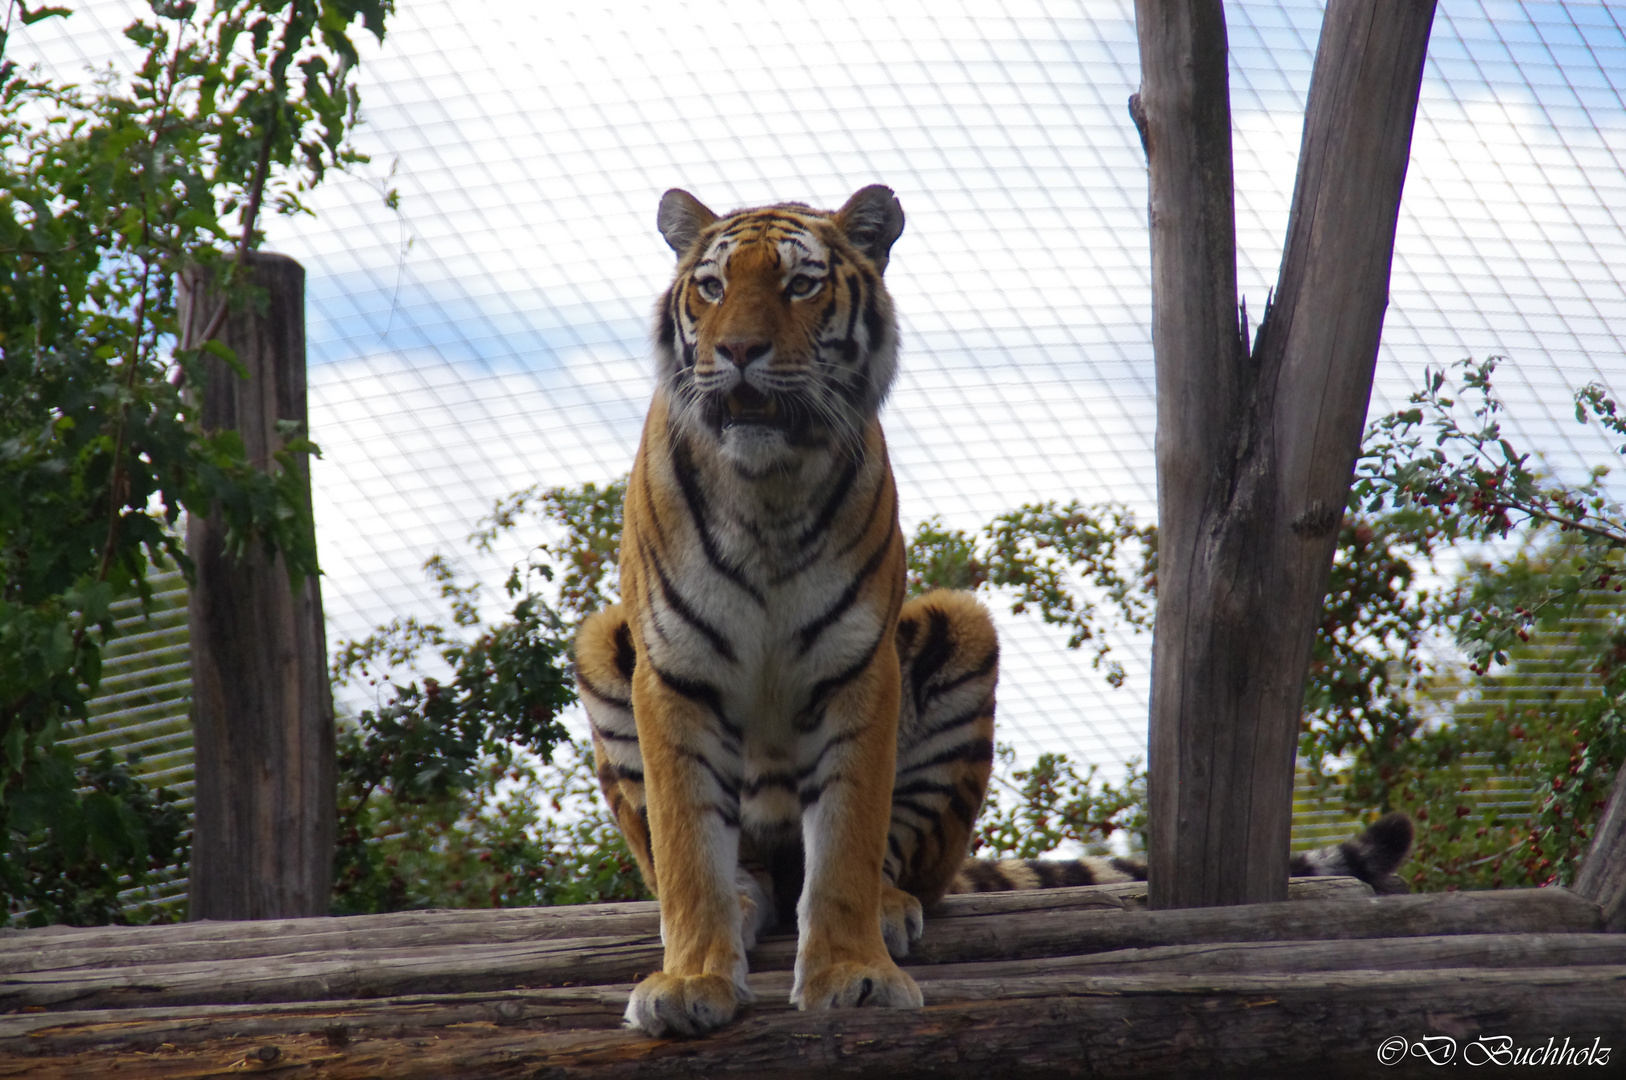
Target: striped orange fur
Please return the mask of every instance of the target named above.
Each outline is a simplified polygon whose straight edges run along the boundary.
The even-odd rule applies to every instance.
[[[891,190],[873,185],[832,213],[786,203],[718,216],[681,190],[663,197],[657,223],[678,257],[677,275],[656,309],[657,385],[627,489],[621,553],[621,603],[584,621],[577,643],[578,684],[589,714],[604,792],[661,903],[665,961],[631,996],[628,1022],[650,1033],[700,1033],[726,1022],[746,996],[746,951],[761,929],[794,912],[800,938],[792,999],[804,1008],[856,1005],[919,1006],[920,991],[891,958],[920,933],[921,900],[940,895],[963,860],[990,766],[997,645],[987,613],[967,596],[939,592],[904,604],[904,552],[894,482],[877,413],[896,371],[897,328],[882,274],[905,219]]]

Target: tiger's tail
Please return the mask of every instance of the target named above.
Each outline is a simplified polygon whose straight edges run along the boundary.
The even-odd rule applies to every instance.
[[[1123,857],[1087,857],[1073,860],[1021,859],[988,860],[968,858],[947,890],[951,894],[1011,890],[1026,890],[1147,880],[1147,867],[1143,856]],[[1395,812],[1386,815],[1360,835],[1329,847],[1291,854],[1290,873],[1294,876],[1353,876],[1367,883],[1381,896],[1409,892],[1406,882],[1395,873],[1409,852],[1414,838],[1414,827],[1406,814]]]

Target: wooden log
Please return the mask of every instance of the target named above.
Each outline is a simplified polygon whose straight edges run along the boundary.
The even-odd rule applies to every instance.
[[[328,1080],[431,1077],[661,1080],[667,1077],[881,1078],[1156,1077],[1301,1077],[1312,1067],[1317,1077],[1438,1076],[1438,1068],[1409,1059],[1396,1069],[1376,1067],[1378,1048],[1388,1039],[1449,1035],[1459,1048],[1481,1037],[1510,1039],[1520,1047],[1567,1039],[1578,1048],[1609,1047],[1615,1065],[1626,1033],[1626,969],[1605,967],[1481,972],[1357,972],[1315,975],[1095,978],[1059,976],[988,987],[962,986],[960,993],[1000,992],[1000,1000],[971,998],[914,1011],[865,1009],[812,1013],[752,1008],[735,1024],[699,1040],[655,1040],[627,1030],[540,1033],[476,1021],[399,1038],[332,1037],[325,1032],[271,1039],[258,1036],[130,1052],[95,1051],[0,1061],[0,1078],[177,1078],[260,1071]],[[1520,1075],[1574,1075],[1574,1070],[1520,1069]]]
[[[226,526],[219,513],[188,518],[187,548],[197,567],[189,604],[196,790],[189,893],[190,918],[251,919],[320,915],[329,909],[335,824],[335,736],[319,581],[310,575],[294,593],[281,557],[268,557],[257,544],[237,557],[226,550]],[[220,357],[207,356],[200,396],[203,427],[210,432],[237,431],[250,461],[264,472],[277,468],[273,458],[288,442],[280,423],[307,425],[303,267],[285,256],[249,252],[244,266],[253,284],[265,290],[267,305],[263,315],[250,306],[230,312],[218,338],[233,349],[248,378],[239,377]],[[207,272],[198,268],[182,275],[180,317],[188,346],[199,347],[221,302]],[[309,475],[301,464],[306,502],[309,506]]]
[[[486,944],[443,944],[301,953],[253,960],[213,960],[13,972],[0,979],[0,1011],[25,1008],[86,1009],[142,1005],[285,1001],[630,982],[659,967],[660,945],[655,935]],[[1027,959],[1199,943],[1286,940],[1330,940],[1491,933],[1597,933],[1603,925],[1596,905],[1559,889],[1430,894],[1308,904],[1287,903],[1230,908],[1116,912],[1060,911],[1023,912],[993,918],[975,915],[931,921],[907,960],[912,965]],[[789,970],[794,963],[796,942],[787,935],[761,942],[749,958],[754,971]]]
[[[65,1054],[93,1048],[141,1047],[200,1042],[232,1036],[259,1038],[341,1028],[344,1038],[399,1038],[457,1025],[485,1023],[547,1031],[619,1027],[632,983],[592,987],[522,990],[253,1005],[202,1005],[0,1015],[0,1058],[8,1054]],[[1222,943],[1125,950],[1087,956],[911,968],[930,1005],[990,996],[987,987],[1063,975],[1102,977],[1160,974],[1193,976],[1354,971],[1416,971],[1610,967],[1626,970],[1626,937],[1606,934],[1499,934],[1325,942]],[[788,1008],[791,972],[775,971],[749,975],[759,1012]]]
[[[1364,420],[1387,292],[1396,222],[1434,0],[1330,0],[1313,73],[1281,277],[1252,351],[1238,322],[1225,23],[1219,0],[1136,0],[1143,86],[1132,104],[1149,160],[1154,346],[1158,391],[1159,603],[1154,633],[1149,765],[1151,906],[1166,908],[1273,901],[1285,898],[1293,771],[1306,666]]]
[[[1623,764],[1615,780],[1607,808],[1597,827],[1574,886],[1574,891],[1600,905],[1608,930],[1619,932],[1626,931],[1626,764]]]
[[[438,910],[355,916],[245,922],[204,922],[141,927],[54,927],[8,932],[0,938],[0,974],[20,972],[297,955],[302,953],[406,949],[440,945],[518,943],[569,938],[650,937],[659,934],[658,905],[652,901],[541,908]],[[1018,892],[981,893],[947,897],[928,914],[928,922],[951,917],[993,916],[1026,911],[1094,910],[1099,911],[1144,910],[1145,883],[1131,883]],[[1372,896],[1372,889],[1356,879],[1345,877],[1294,878],[1289,897],[1300,901]]]

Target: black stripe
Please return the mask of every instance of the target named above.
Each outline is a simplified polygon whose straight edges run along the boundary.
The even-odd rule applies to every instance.
[[[949,620],[945,613],[934,607],[927,612],[928,633],[910,667],[910,686],[915,700],[917,713],[924,711],[924,693],[927,683],[943,668],[955,651],[949,636]]]
[[[717,804],[708,804],[705,809],[717,814],[726,827],[736,829],[740,828],[740,819],[737,811]]]
[[[823,613],[798,631],[800,638],[798,656],[805,656],[825,630],[841,617],[853,605],[866,582],[874,575],[891,548],[897,525],[895,518],[889,525],[888,532],[880,545],[865,563],[837,600]]]
[[[1113,857],[1108,861],[1114,869],[1131,876],[1134,880],[1143,881],[1147,880],[1147,867],[1144,862],[1120,857]]]
[[[617,780],[629,780],[639,783],[644,783],[644,774],[642,770],[626,766],[607,763],[605,767]]]
[[[707,706],[720,720],[722,711],[721,696],[718,688],[707,682],[688,679],[665,671],[652,663],[653,670],[666,687],[679,695]]]
[[[661,587],[662,595],[668,605],[680,618],[702,634],[717,654],[731,662],[736,661],[737,657],[730,642],[722,633],[703,618],[672,583],[657,555],[640,544],[640,553],[646,555],[654,568]]]
[[[675,284],[663,298],[659,327],[657,333],[659,343],[665,347],[671,347],[676,336],[676,318],[674,314],[674,305],[677,288]]]
[[[829,698],[840,688],[858,677],[868,667],[885,634],[884,629],[855,663],[842,671],[818,682],[812,688],[809,703],[793,721],[793,726],[798,732],[805,733],[815,730],[823,720],[823,712]],[[809,725],[807,718],[816,713],[818,718]]]
[[[866,522],[873,520],[880,509],[882,499],[891,496],[892,502],[887,511],[888,516],[893,518],[896,526],[896,491],[895,484],[889,482],[890,472],[889,461],[883,461],[874,495],[861,521]],[[853,550],[862,540],[865,534],[863,530],[857,530],[849,541],[830,556],[829,561],[837,561]]]
[[[630,682],[634,674],[636,661],[636,652],[632,641],[630,628],[626,620],[621,620],[613,634],[616,647],[616,665],[621,674]]]
[[[832,784],[842,781],[843,777],[839,772],[828,777],[815,788],[801,790],[798,795],[801,806],[804,811],[819,801],[823,794]]]
[[[856,358],[858,348],[855,336],[856,327],[861,307],[861,291],[859,274],[855,273],[846,279],[849,295],[849,306],[847,326],[841,346],[846,360],[850,363]]]
[[[813,521],[796,540],[797,548],[804,548],[811,542],[823,535],[840,508],[845,502],[857,477],[861,461],[862,455],[855,455],[849,459],[845,468],[835,484],[831,494]]]
[[[643,849],[646,861],[651,870],[655,870],[655,863],[652,846],[652,834],[649,820],[648,807],[646,803],[638,808],[638,812],[643,828]],[[646,883],[646,886],[654,884]]]
[[[965,726],[985,716],[990,715],[989,699],[985,699],[970,709],[961,712],[925,731],[915,740],[913,745],[919,746],[942,734],[955,728]]]
[[[974,669],[952,679],[930,688],[930,692],[921,695],[921,707],[924,707],[924,703],[950,692],[968,683],[985,676],[994,670],[998,660],[997,644],[995,649]]]
[[[629,710],[631,709],[631,701],[606,692],[590,680],[578,670],[575,677],[579,688],[586,691],[591,695],[610,705]]]
[[[871,285],[864,307],[863,317],[866,330],[869,340],[869,348],[872,354],[878,349],[885,335],[886,328],[880,315],[875,288]]]
[[[976,763],[991,763],[993,759],[993,742],[988,739],[978,739],[962,743],[941,752],[929,760],[900,771],[900,776],[909,774],[939,765],[957,761]]]
[[[678,748],[677,752],[682,756],[701,765],[712,777],[721,789],[737,802],[740,792],[740,784],[738,779],[728,777],[717,768],[709,758],[702,754],[688,749]]]
[[[771,773],[760,775],[741,784],[740,793],[742,798],[752,796],[769,787],[791,791],[795,790],[801,778],[785,773]]]
[[[832,748],[856,740],[856,733],[848,732],[836,735],[827,740],[817,755],[811,763],[797,771],[795,778],[798,785],[816,772]]]
[[[595,722],[590,721],[591,732],[597,737],[610,742],[637,743],[639,739],[635,733],[630,735],[610,731]]]
[[[674,430],[669,433],[672,449],[673,468],[706,557],[716,571],[747,593],[761,606],[767,606],[764,595],[745,578],[741,570],[723,557],[708,524],[706,498],[700,487],[696,469],[688,442],[679,432]]]
[[[894,801],[900,796],[920,794],[939,794],[946,795],[951,794],[955,789],[953,784],[921,779],[897,786],[893,790]]]
[[[948,802],[949,809],[967,830],[971,827],[975,819],[978,807],[972,807],[957,789],[950,794]]]

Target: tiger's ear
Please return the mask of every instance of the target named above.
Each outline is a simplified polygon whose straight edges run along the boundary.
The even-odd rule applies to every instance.
[[[878,272],[885,272],[891,247],[903,231],[905,219],[901,206],[892,189],[878,184],[865,187],[854,194],[836,214],[836,220],[850,241],[870,258]]]
[[[717,216],[689,192],[675,188],[665,192],[660,201],[657,216],[658,228],[669,245],[680,258],[692,247],[702,231],[717,220]]]

